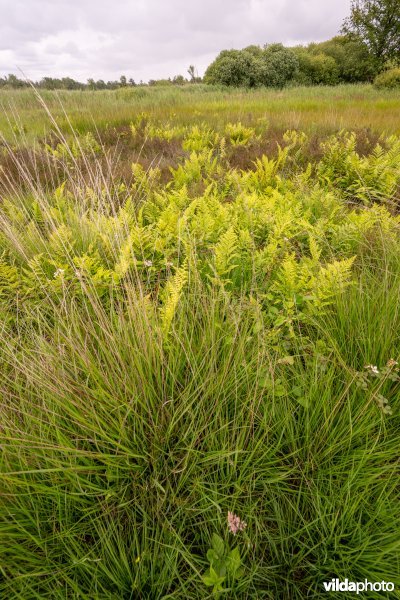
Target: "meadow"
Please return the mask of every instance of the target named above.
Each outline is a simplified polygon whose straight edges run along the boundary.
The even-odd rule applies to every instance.
[[[139,88],[111,91],[46,93],[1,91],[0,128],[0,397],[0,596],[9,599],[152,599],[259,598],[288,600],[325,597],[324,583],[332,579],[394,583],[396,590],[386,596],[372,592],[368,598],[398,597],[400,582],[399,421],[400,399],[400,95],[364,86],[245,91],[193,85],[182,88]],[[332,598],[347,597],[343,592],[331,592]]]
[[[108,126],[130,125],[133,114],[144,111],[150,111],[154,119],[173,120],[182,125],[198,124],[204,121],[217,130],[231,121],[241,121],[254,126],[258,119],[266,119],[275,129],[300,129],[308,133],[331,133],[340,129],[369,129],[379,133],[400,134],[399,98],[397,90],[378,90],[367,84],[287,88],[279,90],[269,88],[259,89],[240,89],[199,84],[180,87],[172,86],[124,88],[111,91],[41,91],[40,95],[64,134],[69,133],[71,125],[76,132],[82,134],[95,128],[103,129]],[[49,131],[51,126],[46,110],[41,110],[34,90],[4,90],[0,91],[0,130],[5,138],[12,139],[15,134],[30,140]]]

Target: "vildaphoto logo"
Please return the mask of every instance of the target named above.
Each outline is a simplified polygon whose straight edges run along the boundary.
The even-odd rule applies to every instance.
[[[369,582],[367,579],[362,582],[356,582],[350,581],[346,578],[343,582],[337,578],[327,582],[322,582],[326,592],[354,592],[358,594],[369,591],[387,591],[392,592],[395,588],[394,583],[385,581],[377,582]]]

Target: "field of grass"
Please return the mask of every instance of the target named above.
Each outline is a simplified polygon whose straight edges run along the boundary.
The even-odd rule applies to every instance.
[[[400,576],[399,427],[400,395],[400,151],[399,94],[378,92],[369,86],[246,92],[200,88],[71,93],[42,95],[46,105],[39,109],[33,92],[2,92],[0,167],[0,448],[0,598],[24,600],[55,599],[200,599],[213,598],[290,600],[325,597],[324,583],[334,579],[394,583],[394,593],[368,593],[368,598],[399,597]],[[242,526],[235,534],[230,513],[239,516]],[[342,592],[331,592],[331,598],[353,597]]]
[[[370,85],[345,85],[333,87],[318,87],[288,88],[283,90],[263,89],[250,90],[223,88],[213,86],[198,85],[182,87],[129,88],[102,92],[79,91],[40,92],[41,97],[64,133],[68,132],[70,124],[81,134],[95,128],[116,127],[129,124],[136,113],[144,111],[150,113],[154,119],[173,120],[182,125],[198,124],[204,121],[217,130],[231,121],[240,121],[254,126],[259,118],[266,121],[275,129],[300,129],[308,133],[326,134],[342,129],[371,129],[374,133],[400,134],[400,94],[394,90],[376,90]],[[0,90],[0,132],[9,139],[20,130],[24,130],[29,140],[49,130],[49,122],[45,110],[39,108],[39,103],[33,90],[12,91]]]

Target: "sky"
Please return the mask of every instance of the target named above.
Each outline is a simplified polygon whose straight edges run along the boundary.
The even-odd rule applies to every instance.
[[[350,12],[350,0],[106,0],[0,0],[0,76],[12,73],[34,80],[47,76],[70,77],[82,81],[89,78],[109,80],[119,79],[121,73],[139,82],[182,74],[186,76],[189,65],[195,65],[199,76],[222,49],[242,48],[248,45],[280,42],[289,45],[329,39],[339,32],[343,20]]]

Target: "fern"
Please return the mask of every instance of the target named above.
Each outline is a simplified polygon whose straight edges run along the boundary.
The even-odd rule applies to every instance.
[[[227,123],[225,130],[225,134],[229,140],[232,146],[245,146],[259,138],[256,137],[255,130],[250,127],[246,127],[240,122],[235,123]]]
[[[340,261],[336,260],[322,268],[316,278],[314,291],[316,307],[322,307],[328,305],[336,295],[344,290],[351,283],[351,270],[356,257],[355,256]]]
[[[319,261],[321,255],[321,251],[315,239],[316,238],[311,235],[310,234],[309,241],[310,252],[313,262],[316,263]]]
[[[216,244],[214,252],[215,254],[215,270],[220,277],[228,275],[237,265],[233,262],[238,256],[237,248],[238,244],[238,238],[233,226],[232,226],[222,235],[220,241]]]
[[[163,292],[163,304],[161,308],[161,327],[165,337],[168,335],[181,295],[184,288],[188,280],[188,269],[187,262],[185,262],[168,281]]]
[[[188,134],[184,138],[182,146],[184,150],[192,152],[200,152],[206,149],[214,148],[218,144],[219,140],[219,135],[211,129],[204,124],[200,125],[201,126],[196,125],[192,127]]]
[[[20,283],[20,278],[18,270],[14,265],[9,265],[4,260],[0,260],[0,299],[5,297],[14,296],[19,287]]]
[[[47,242],[48,252],[52,259],[56,259],[66,261],[72,255],[75,242],[74,234],[70,228],[63,224],[62,224],[51,232]]]

